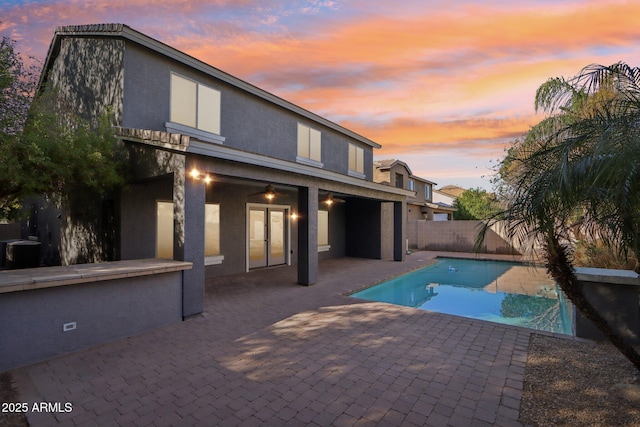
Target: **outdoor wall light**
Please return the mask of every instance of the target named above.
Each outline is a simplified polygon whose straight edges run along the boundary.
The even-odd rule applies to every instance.
[[[293,213],[291,213],[290,217],[293,221],[297,220],[298,216],[294,211]]]
[[[193,179],[197,179],[196,180],[200,178],[200,171],[199,171],[195,168],[193,168],[190,173],[190,175]]]
[[[204,180],[205,184],[210,184],[213,180],[213,179],[212,175],[208,173],[204,173],[200,172],[197,168],[193,168],[189,173],[192,179],[196,180],[200,180],[200,179]]]

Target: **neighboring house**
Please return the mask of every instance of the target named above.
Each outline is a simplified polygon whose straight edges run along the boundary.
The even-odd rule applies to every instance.
[[[449,220],[453,220],[453,213],[456,209],[454,205],[457,198],[449,194],[445,193],[438,189],[433,189],[433,203],[441,207],[443,212],[439,212],[438,214],[434,215],[434,220],[440,220],[444,221]]]
[[[385,160],[374,161],[374,181],[387,185],[412,191],[413,195],[407,198],[407,221],[424,220],[442,220],[443,217],[452,219],[452,213],[455,209],[445,204],[436,203],[433,199],[433,186],[437,184],[414,175],[406,163],[396,159],[387,159]]]
[[[135,180],[120,194],[103,202],[95,217],[83,216],[61,207],[41,211],[35,233],[63,264],[114,259],[168,258],[193,262],[193,269],[184,271],[183,317],[203,312],[205,277],[233,274],[270,266],[296,264],[298,282],[309,286],[318,280],[318,259],[347,256],[404,260],[406,198],[414,194],[405,187],[386,186],[374,182],[373,151],[380,145],[339,125],[228,74],[120,23],[61,27],[56,30],[45,64],[40,86],[54,86],[65,101],[87,117],[97,117],[109,108],[114,110],[121,138],[129,152]],[[92,229],[82,222],[91,218],[98,228]]]

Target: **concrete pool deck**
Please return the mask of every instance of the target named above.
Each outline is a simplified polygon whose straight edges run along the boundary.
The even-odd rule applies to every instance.
[[[530,334],[531,330],[350,298],[344,294],[428,264],[438,253],[417,251],[402,262],[344,258],[321,261],[318,284],[310,287],[296,286],[296,268],[280,267],[207,281],[205,313],[190,320],[129,338],[11,371],[23,403],[60,403],[61,412],[27,412],[31,426],[69,425],[248,426],[256,425],[291,426],[413,425],[462,426],[517,425]],[[72,410],[64,413],[66,403],[71,404]]]

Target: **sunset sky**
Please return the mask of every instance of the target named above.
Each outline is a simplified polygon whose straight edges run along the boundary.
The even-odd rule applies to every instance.
[[[397,158],[407,163],[414,174],[438,183],[438,187],[453,184],[467,188],[479,186],[490,189],[491,165],[503,156],[503,149],[540,119],[532,107],[536,88],[550,77],[575,75],[582,67],[594,63],[608,65],[621,61],[640,67],[640,1],[580,0],[404,0],[400,2],[369,0],[306,0],[298,1],[276,0],[46,0],[20,1],[0,0],[0,35],[16,39],[19,51],[43,60],[56,27],[66,25],[120,22],[298,105],[341,124],[383,145],[374,152],[376,159]]]

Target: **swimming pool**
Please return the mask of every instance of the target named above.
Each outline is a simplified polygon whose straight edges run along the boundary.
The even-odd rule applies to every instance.
[[[353,294],[352,297],[368,300],[412,307],[419,309],[438,312],[501,323],[572,335],[573,323],[571,305],[562,292],[546,274],[544,269],[512,262],[443,258],[438,258],[436,263],[426,267]]]

